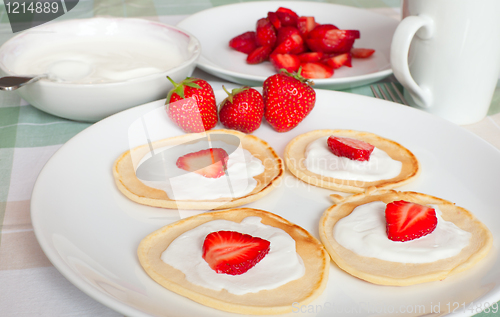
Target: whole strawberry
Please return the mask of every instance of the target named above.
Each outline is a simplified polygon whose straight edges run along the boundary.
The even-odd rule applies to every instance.
[[[265,108],[264,116],[271,126],[278,132],[286,132],[294,128],[308,115],[315,105],[316,98],[316,94],[313,88],[309,85],[309,81],[300,75],[301,68],[297,73],[290,73],[284,70],[279,73],[267,78],[263,84],[263,96]]]
[[[167,108],[166,109],[169,118],[175,123],[184,131],[188,133],[197,132],[203,132],[212,129],[217,123],[217,108],[214,93],[212,87],[206,81],[201,79],[188,77],[179,83],[175,83],[171,78],[167,76],[174,86],[168,93],[166,101]]]
[[[220,103],[219,117],[220,121],[226,128],[241,131],[239,132],[250,133],[256,130],[260,126],[264,112],[264,105],[262,95],[255,89],[248,87],[234,88],[230,94],[223,85],[223,88],[229,96]]]

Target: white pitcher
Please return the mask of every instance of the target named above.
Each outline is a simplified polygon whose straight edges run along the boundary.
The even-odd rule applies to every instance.
[[[410,104],[459,124],[470,124],[481,120],[486,116],[500,73],[500,0],[403,0],[402,4],[403,18],[394,35],[391,48],[391,63],[395,76],[405,89],[405,96]]]

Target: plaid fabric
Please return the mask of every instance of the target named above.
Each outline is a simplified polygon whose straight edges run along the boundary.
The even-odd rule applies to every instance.
[[[76,122],[53,116],[36,109],[19,98],[15,92],[0,92],[0,316],[118,316],[120,315],[90,298],[68,282],[51,264],[42,251],[35,238],[29,214],[31,193],[35,180],[43,166],[65,142],[90,125],[86,123]],[[162,21],[178,21],[187,15],[212,7],[243,1],[225,0],[81,0],[75,8],[59,19],[87,18],[95,16],[110,16],[141,17]],[[500,112],[500,94],[496,93],[487,121],[478,125],[471,126],[470,130],[480,135],[495,146],[500,148],[500,116],[495,114]],[[399,9],[400,0],[329,0],[324,2],[333,3],[377,10],[389,10],[398,13],[390,8]],[[0,44],[13,36],[4,7],[0,4]],[[352,93],[373,96],[369,86],[345,90]],[[488,315],[482,312],[479,316]]]

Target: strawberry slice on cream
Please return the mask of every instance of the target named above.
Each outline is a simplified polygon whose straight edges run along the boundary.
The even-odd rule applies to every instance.
[[[351,138],[334,136],[330,136],[327,141],[329,148],[334,155],[341,157],[346,157],[352,160],[363,161],[368,161],[375,147],[369,143],[359,140]]]
[[[260,238],[234,231],[217,231],[207,235],[203,244],[203,258],[216,273],[223,273],[233,275],[239,275],[245,273],[259,262],[269,253],[270,247],[270,242]]]
[[[416,239],[431,233],[435,230],[438,222],[436,215],[435,209],[431,207],[423,205],[402,200],[398,200],[387,204],[385,211],[387,237],[393,241],[408,241]]]
[[[189,153],[178,158],[176,162],[176,166],[187,171],[196,173],[208,178],[218,178],[224,175],[229,157],[226,151],[221,148],[210,148],[191,153]]]

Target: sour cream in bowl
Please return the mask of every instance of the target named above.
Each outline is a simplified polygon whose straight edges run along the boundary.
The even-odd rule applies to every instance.
[[[31,29],[12,38],[0,47],[0,71],[3,76],[21,76],[47,74],[49,77],[25,86],[17,90],[21,97],[36,108],[54,115],[73,120],[93,122],[125,109],[159,99],[165,98],[172,85],[166,76],[170,77],[175,81],[180,81],[192,73],[201,52],[200,43],[195,37],[175,27],[142,19],[122,18],[93,18],[50,23]]]

